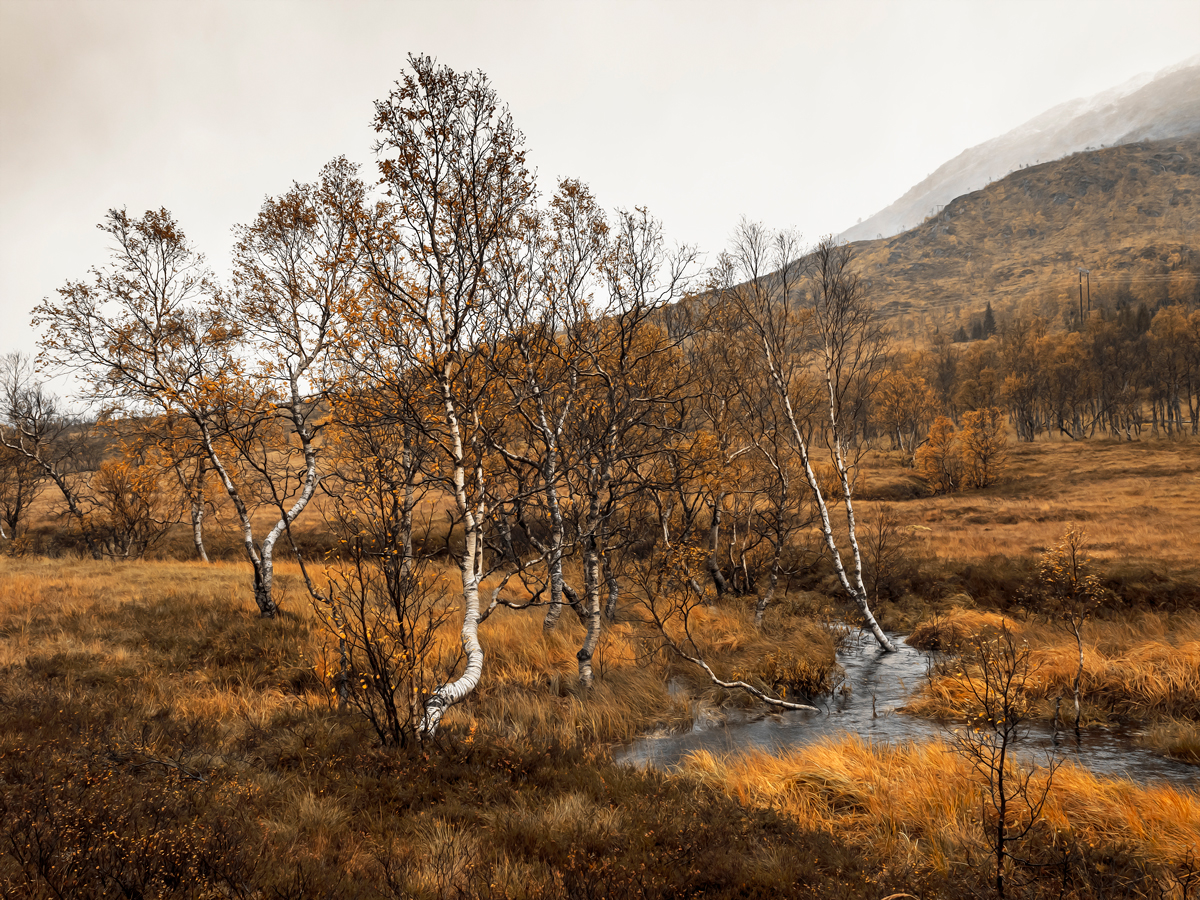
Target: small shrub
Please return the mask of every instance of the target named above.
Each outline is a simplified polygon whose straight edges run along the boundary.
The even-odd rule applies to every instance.
[[[959,489],[961,484],[962,470],[958,439],[953,421],[947,417],[941,416],[935,420],[926,443],[916,452],[916,468],[933,493],[949,493]]]
[[[962,428],[958,435],[961,469],[965,484],[974,488],[983,488],[995,483],[1002,475],[1008,459],[1007,441],[1003,411],[996,407],[968,411],[963,416]]]

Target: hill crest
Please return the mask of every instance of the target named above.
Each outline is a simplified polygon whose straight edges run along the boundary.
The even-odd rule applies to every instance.
[[[927,215],[936,214],[938,207],[1029,165],[1058,160],[1081,151],[1141,142],[1200,136],[1200,55],[1151,75],[1139,76],[1119,86],[1091,97],[1073,100],[1052,108],[1011,131],[969,149],[951,159],[885,209],[840,234],[842,240],[853,241],[893,236],[920,223]]]

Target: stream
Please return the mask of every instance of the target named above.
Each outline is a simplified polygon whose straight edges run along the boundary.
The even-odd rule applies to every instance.
[[[690,733],[646,736],[615,753],[617,762],[661,768],[676,767],[689,752],[702,749],[721,755],[755,748],[774,752],[850,732],[875,742],[895,743],[949,737],[950,725],[898,712],[912,692],[919,688],[935,658],[903,643],[903,635],[889,635],[899,648],[894,654],[880,651],[869,633],[852,637],[838,659],[844,669],[846,689],[813,705],[822,707],[820,712],[790,711],[779,713],[729,711],[723,721],[699,719]],[[1018,754],[1042,765],[1053,750],[1059,759],[1076,763],[1102,775],[1123,776],[1142,783],[1165,782],[1200,791],[1200,767],[1156,755],[1135,743],[1133,732],[1124,729],[1086,728],[1078,742],[1072,729],[1060,730],[1056,741],[1050,727],[1031,725],[1018,746]]]

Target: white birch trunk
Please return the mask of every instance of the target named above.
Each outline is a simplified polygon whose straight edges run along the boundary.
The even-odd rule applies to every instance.
[[[250,515],[242,497],[214,446],[208,426],[204,421],[199,422],[203,446],[209,459],[234,507],[241,528],[243,543],[254,573],[254,597],[262,617],[273,618],[279,612],[272,596],[272,575],[269,563],[265,568],[255,543]]]
[[[464,548],[458,562],[462,579],[463,619],[460,642],[467,661],[462,675],[450,682],[438,686],[425,702],[424,713],[418,727],[418,735],[423,739],[434,734],[447,708],[467,697],[477,686],[483,671],[484,653],[478,638],[478,627],[480,616],[479,589],[484,515],[468,501],[466,483],[467,476],[461,427],[450,388],[449,371],[443,368],[439,378],[446,423],[450,438],[454,469],[453,479],[455,500],[464,524]],[[477,460],[475,476],[482,479],[481,464]]]
[[[871,612],[866,591],[861,585],[861,561],[856,541],[852,542],[857,566],[857,584],[852,582],[845,568],[835,537],[827,503],[811,463],[808,445],[799,427],[787,389],[770,354],[769,348],[766,348],[769,371],[784,405],[785,413],[803,465],[806,479],[814,494],[819,514],[821,531],[839,579],[845,591],[858,607],[868,629],[882,648],[894,652],[896,648],[884,633]],[[846,506],[850,506],[848,494]]]
[[[582,686],[586,689],[594,684],[593,658],[599,639],[601,624],[600,581],[600,559],[594,532],[585,540],[584,551],[584,575],[585,637],[577,654],[579,679]]]

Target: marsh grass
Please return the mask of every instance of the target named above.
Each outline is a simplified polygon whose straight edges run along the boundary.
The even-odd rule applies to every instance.
[[[1200,762],[1200,617],[1194,612],[1169,614],[1149,612],[1126,617],[1088,621],[1083,630],[1083,675],[1080,683],[1083,725],[1129,724],[1141,727],[1140,742],[1154,750],[1187,761]],[[994,611],[960,610],[924,623],[913,631],[908,641],[916,646],[960,655],[973,637],[996,633],[1003,622],[1030,647],[1030,663],[1037,675],[1026,684],[1025,694],[1035,716],[1047,722],[1053,718],[1059,697],[1070,699],[1079,656],[1072,634],[1039,620],[1016,621]],[[937,718],[963,720],[971,713],[975,702],[969,684],[976,674],[968,661],[956,657],[933,669],[931,678],[905,708],[910,713]]]
[[[864,464],[872,472],[871,491],[902,527],[918,528],[927,551],[939,566],[958,568],[1003,559],[1032,559],[1059,540],[1067,523],[1087,524],[1093,537],[1089,550],[1113,587],[1140,581],[1140,597],[1123,592],[1129,601],[1195,602],[1200,575],[1194,550],[1200,543],[1200,506],[1193,501],[1200,489],[1200,442],[1155,439],[1127,442],[1103,439],[1078,442],[1054,441],[1012,445],[1008,469],[1000,483],[984,489],[939,496],[922,495],[912,488],[914,475],[889,454],[871,453]],[[1186,597],[1171,597],[1172,590],[1185,592]]]
[[[479,691],[449,712],[436,741],[404,750],[384,749],[363,721],[337,708],[326,672],[334,644],[312,611],[295,563],[277,562],[281,617],[262,621],[251,603],[248,567],[235,557],[206,566],[168,560],[119,564],[78,559],[59,546],[60,558],[0,556],[0,897],[309,897],[883,897],[896,892],[953,898],[987,893],[978,787],[963,761],[938,744],[890,748],[838,741],[782,757],[694,758],[677,774],[614,767],[607,747],[654,729],[689,729],[696,715],[742,702],[666,656],[633,606],[606,628],[595,659],[597,686],[584,694],[575,677],[582,627],[566,612],[556,633],[543,633],[540,610],[499,610],[480,627],[487,658]],[[1085,626],[1085,714],[1093,721],[1136,722],[1151,745],[1189,760],[1195,757],[1200,633],[1195,545],[1200,542],[1200,511],[1187,499],[1197,466],[1195,442],[1017,446],[1007,483],[940,499],[909,493],[883,456],[874,460],[869,486],[912,532],[912,565],[880,619],[950,651],[1006,619],[1042,660],[1037,710],[1048,716],[1054,693],[1070,681],[1072,639],[1035,621],[1014,621],[1009,607],[1037,557],[1073,521],[1106,523],[1095,553],[1105,582],[1123,601]],[[1031,854],[1046,867],[1026,872],[1018,897],[1179,896],[1197,868],[1195,795],[1166,788],[1147,789],[1063,767]],[[783,590],[759,631],[752,627],[752,597],[700,611],[698,637],[718,670],[791,695],[834,686],[841,613],[818,566]],[[461,665],[454,626],[439,634],[431,665],[445,678]],[[432,568],[445,604],[456,609],[454,568],[436,560]],[[927,713],[954,716],[962,696],[937,697],[934,678]],[[314,559],[326,539],[313,534]]]
[[[872,744],[850,736],[779,754],[751,753],[722,759],[703,751],[690,755],[682,770],[750,807],[768,808],[880,855],[890,875],[934,883],[959,877],[974,882],[980,862],[989,852],[988,839],[980,823],[979,776],[951,745],[939,742],[893,746]],[[1200,850],[1200,796],[1166,787],[1143,787],[1122,779],[1100,778],[1081,768],[1063,765],[1055,772],[1040,824],[1014,855],[1044,867],[1020,873],[1049,891],[1056,857],[1064,893],[1072,882],[1081,887],[1090,867],[1104,865],[1113,885],[1123,883],[1137,897],[1136,884],[1151,882],[1163,890],[1161,896],[1182,896],[1181,881],[1193,873]],[[1045,774],[1033,773],[1033,788],[1040,791]]]
[[[363,721],[338,709],[319,671],[329,642],[303,596],[295,566],[279,564],[283,613],[275,620],[259,619],[248,600],[247,572],[240,564],[124,563],[26,558],[0,560],[0,897],[420,897],[739,896],[794,894],[855,896],[871,869],[832,839],[738,804],[690,781],[614,767],[606,747],[654,727],[689,726],[691,710],[666,692],[666,673],[636,618],[609,626],[597,657],[598,685],[585,695],[575,677],[578,622],[545,635],[539,610],[496,615],[483,624],[489,675],[475,696],[448,714],[437,741],[406,751],[382,748]],[[447,629],[434,664],[450,674],[456,662],[454,629]],[[734,638],[738,619],[727,620],[720,635],[752,652],[758,637]],[[449,569],[435,573],[451,589]]]

